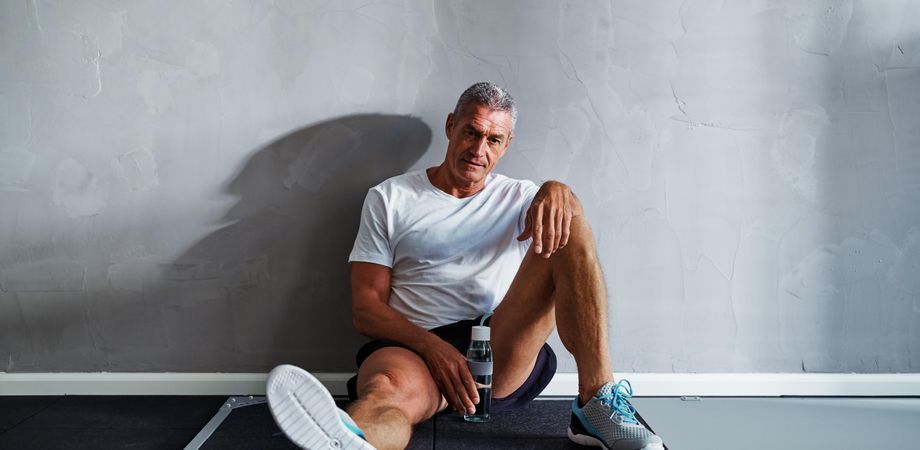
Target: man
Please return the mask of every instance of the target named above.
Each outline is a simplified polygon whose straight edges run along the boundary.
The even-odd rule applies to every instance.
[[[359,232],[351,255],[354,326],[373,340],[358,351],[357,398],[346,413],[337,409],[328,392],[309,373],[292,366],[279,366],[270,373],[267,389],[272,413],[284,432],[302,448],[401,449],[409,442],[412,426],[449,407],[460,413],[474,411],[479,398],[463,352],[469,342],[471,325],[490,324],[494,359],[492,412],[524,405],[540,393],[554,374],[557,360],[546,342],[554,327],[578,366],[579,394],[573,402],[569,438],[577,443],[611,449],[663,449],[663,442],[635,419],[635,410],[626,400],[632,393],[627,380],[615,384],[607,344],[607,294],[591,233],[578,200],[567,185],[550,180],[538,188],[531,181],[514,180],[492,172],[512,142],[517,112],[512,97],[493,83],[476,83],[463,93],[444,125],[448,143],[445,159],[439,166],[394,177],[371,189],[365,201]]]

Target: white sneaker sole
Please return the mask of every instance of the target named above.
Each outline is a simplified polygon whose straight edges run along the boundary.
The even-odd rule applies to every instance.
[[[599,447],[605,450],[610,450],[602,441],[592,436],[580,434],[574,434],[570,427],[567,430],[567,434],[570,440],[575,443],[580,445],[587,446]],[[663,444],[650,444],[648,445],[636,450],[663,450],[664,448]]]
[[[291,365],[280,365],[272,370],[267,381],[267,399],[272,414],[277,424],[290,440],[303,449],[310,450],[376,450],[371,445],[348,429],[343,423],[339,415],[339,410],[330,394],[320,382],[305,370]]]

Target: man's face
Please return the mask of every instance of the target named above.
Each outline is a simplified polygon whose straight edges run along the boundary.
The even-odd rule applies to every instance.
[[[448,144],[445,162],[451,176],[457,183],[479,184],[491,172],[512,141],[512,117],[509,112],[493,110],[480,104],[471,103],[456,115],[449,114],[446,125]]]

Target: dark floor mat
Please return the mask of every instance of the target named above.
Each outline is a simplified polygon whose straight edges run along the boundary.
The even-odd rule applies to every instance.
[[[45,409],[62,398],[62,396],[0,396],[0,433],[12,428]]]
[[[488,448],[517,449],[579,449],[583,448],[569,441],[566,435],[570,411],[570,401],[536,401],[521,409],[502,412],[493,416],[491,421],[484,423],[468,423],[458,414],[445,412],[436,416],[436,449],[484,449]]]
[[[181,449],[191,442],[227,401],[227,397],[205,396],[67,396],[63,397],[0,397],[0,428],[0,445],[0,449],[97,449],[120,448],[147,449]],[[534,401],[523,409],[497,413],[490,422],[479,424],[465,422],[460,415],[445,412],[415,427],[408,450],[449,449],[583,449],[569,441],[566,434],[570,411],[570,401],[566,400]],[[276,426],[266,403],[235,408],[203,445],[201,449],[297,449]],[[346,407],[346,402],[339,402],[340,407]]]
[[[282,433],[274,421],[266,403],[234,409],[200,449],[205,450],[232,449],[298,449],[295,445]],[[434,431],[434,421],[430,420],[416,426],[408,450],[433,449]],[[347,402],[337,402],[342,409],[347,406]],[[216,407],[213,413],[217,413]]]
[[[17,427],[0,435],[0,449],[59,450],[139,449],[181,449],[190,442],[198,431],[193,428],[176,429],[172,428],[126,429],[100,428],[29,428]]]
[[[184,447],[213,415],[226,397],[192,396],[65,396],[52,398],[40,397],[0,397],[0,407],[4,411],[0,418],[10,425],[8,429],[0,430],[0,449],[94,449],[109,448],[174,449]],[[8,419],[19,419],[15,424]]]
[[[218,409],[226,397],[207,396],[65,396],[28,420],[20,424],[17,428],[41,428],[45,429],[58,428],[94,429],[99,428],[122,429],[187,428],[193,428],[199,423],[206,423]]]

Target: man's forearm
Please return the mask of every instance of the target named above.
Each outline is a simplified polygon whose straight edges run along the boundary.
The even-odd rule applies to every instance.
[[[428,346],[432,339],[440,339],[435,335],[413,323],[400,313],[388,305],[378,303],[354,310],[353,323],[359,333],[372,339],[383,339],[395,341],[407,346],[412,350],[421,353]]]

